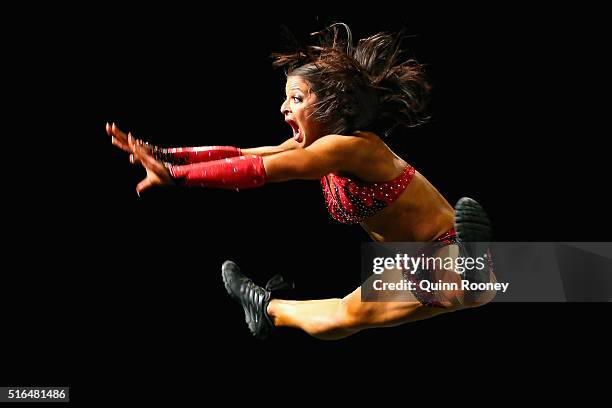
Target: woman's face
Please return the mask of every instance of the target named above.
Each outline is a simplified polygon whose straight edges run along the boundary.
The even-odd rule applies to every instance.
[[[313,105],[316,101],[316,95],[311,91],[308,83],[301,76],[288,76],[286,86],[286,97],[281,107],[281,112],[284,116],[285,121],[292,127],[294,140],[299,143],[302,147],[307,147],[319,138],[323,136],[320,124],[310,117],[313,110]]]

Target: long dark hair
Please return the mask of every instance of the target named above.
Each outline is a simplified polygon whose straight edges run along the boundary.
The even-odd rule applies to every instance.
[[[332,134],[351,134],[358,130],[370,130],[382,135],[387,134],[397,126],[416,126],[427,119],[424,113],[431,87],[428,82],[422,66],[414,59],[402,59],[401,43],[404,37],[402,33],[396,35],[385,33],[379,33],[358,41],[357,46],[353,44],[352,33],[345,23],[336,23],[324,30],[311,35],[319,37],[319,45],[303,47],[297,46],[292,51],[273,54],[274,66],[286,68],[288,76],[297,75],[306,80],[318,98],[312,116],[323,125],[326,132]]]

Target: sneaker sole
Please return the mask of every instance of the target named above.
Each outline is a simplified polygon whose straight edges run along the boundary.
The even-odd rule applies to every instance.
[[[490,221],[486,213],[480,204],[476,201],[467,197],[462,197],[457,203],[455,207],[455,216],[454,220],[456,233],[459,240],[463,242],[490,242],[492,235],[492,230]]]
[[[228,260],[223,263],[222,268],[222,278],[224,285],[225,289],[232,299],[236,301],[243,309],[245,313],[245,321],[252,335],[257,338],[261,340],[266,339],[269,335],[270,330],[269,328],[262,332],[261,330],[256,330],[257,326],[257,323],[251,321],[247,312],[242,304],[241,299],[233,293],[230,286],[231,276],[234,274],[239,274],[246,278],[241,272],[237,264]]]
[[[229,282],[231,278],[230,279],[230,274],[234,273],[229,269],[234,267],[239,270],[239,267],[233,262],[228,260],[223,263],[222,268],[222,278],[224,285],[225,289],[232,299],[239,302],[239,299],[235,296],[233,292],[230,288]]]

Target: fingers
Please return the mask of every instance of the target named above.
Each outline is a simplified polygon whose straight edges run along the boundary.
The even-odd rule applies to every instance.
[[[131,153],[129,159],[132,164],[136,164],[138,163],[142,164],[146,169],[145,163],[142,162],[141,157],[141,153],[138,149],[138,144],[137,146],[138,141],[133,138],[131,134],[132,133],[128,133],[128,138],[127,136],[128,144],[128,148]]]
[[[113,133],[114,137],[118,139],[124,144],[128,147],[128,135],[131,135],[131,132],[126,133],[121,130],[113,123],[111,127],[111,132]],[[136,144],[140,145],[140,146],[148,148],[142,140],[135,138],[132,134],[132,137]]]
[[[109,136],[111,136],[111,140],[112,144],[127,152],[131,151],[127,143],[127,138],[125,134],[120,130],[118,128],[114,123],[112,125],[106,122],[106,131]]]
[[[111,132],[113,136],[119,139],[124,143],[127,142],[127,135],[123,131],[119,129],[115,123],[112,123],[111,128]]]
[[[128,138],[127,138],[129,149],[130,147],[130,151],[135,152],[136,152],[136,142],[132,136],[131,133],[128,133]]]
[[[154,186],[150,178],[148,177],[147,177],[139,183],[136,187],[136,191],[139,196],[144,191]]]
[[[112,144],[118,147],[126,152],[131,153],[132,149],[129,144],[128,135],[131,134],[129,131],[127,134],[120,129],[118,127],[114,122],[110,125],[107,121],[106,126],[106,131],[109,136],[111,136],[111,140]],[[141,146],[144,150],[151,151],[151,147],[147,145],[140,140],[137,139],[132,136],[132,138],[136,144]]]
[[[129,152],[130,151],[129,146],[125,144],[120,142],[119,140],[114,137],[111,137],[111,140],[112,144],[127,152]]]
[[[134,154],[130,154],[129,159],[130,163],[136,165],[134,164],[139,164],[140,162],[140,160],[135,157]]]

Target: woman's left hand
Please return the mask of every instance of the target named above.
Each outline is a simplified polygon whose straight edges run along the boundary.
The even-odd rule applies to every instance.
[[[134,156],[134,161],[142,164],[146,171],[146,177],[137,185],[136,190],[138,196],[143,191],[156,186],[173,185],[174,181],[169,171],[162,162],[158,160],[153,156],[148,148],[144,146],[142,141],[135,140],[132,135],[128,133],[128,145]]]

